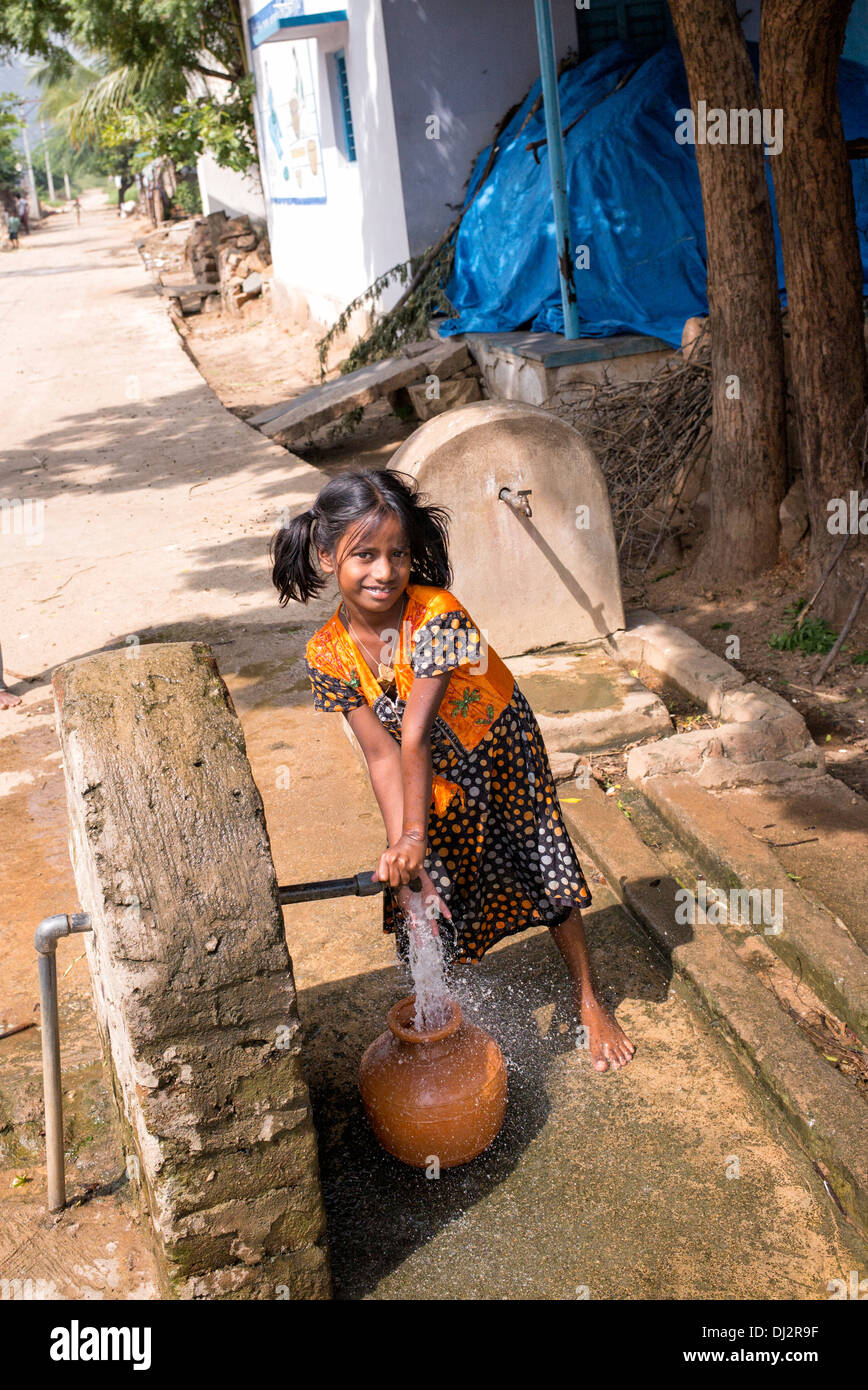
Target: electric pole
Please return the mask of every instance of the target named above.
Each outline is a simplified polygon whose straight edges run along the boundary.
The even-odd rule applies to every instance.
[[[36,187],[26,126],[22,124],[22,138],[25,154],[29,195],[29,216],[31,221],[38,222],[41,218],[38,193]]]
[[[42,135],[45,163],[49,200],[55,202],[55,193],[51,169],[47,142],[44,121],[40,119],[40,127]]]

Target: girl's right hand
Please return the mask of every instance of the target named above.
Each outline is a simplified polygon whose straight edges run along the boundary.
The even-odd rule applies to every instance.
[[[433,935],[440,935],[437,920],[438,913],[448,920],[452,921],[452,916],[448,907],[440,896],[426,870],[422,866],[419,870],[419,877],[422,883],[421,896],[426,919],[430,924]],[[404,885],[397,892],[397,900],[400,907],[406,912],[408,911],[411,891],[408,886]]]

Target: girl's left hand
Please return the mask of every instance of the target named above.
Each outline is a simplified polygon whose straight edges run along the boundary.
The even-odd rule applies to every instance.
[[[394,888],[399,888],[404,884],[408,884],[412,878],[417,877],[424,864],[426,849],[426,842],[402,835],[396,843],[385,850],[381,856],[373,879],[387,882]]]

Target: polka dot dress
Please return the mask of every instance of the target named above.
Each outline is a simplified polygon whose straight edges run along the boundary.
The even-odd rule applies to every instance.
[[[477,748],[461,759],[445,741],[433,749],[433,770],[464,788],[466,809],[455,798],[442,817],[430,815],[425,868],[452,915],[453,922],[440,918],[440,934],[452,958],[463,963],[480,959],[497,941],[535,925],[554,925],[564,920],[575,907],[590,908],[592,897],[565,826],[541,732],[528,701],[516,683],[511,700]],[[385,892],[383,930],[397,933],[400,955],[407,955],[405,919],[393,893]]]
[[[455,667],[456,673],[431,729],[432,773],[464,794],[452,796],[442,811],[430,810],[425,868],[453,918],[438,920],[442,940],[450,958],[463,962],[477,961],[499,940],[533,926],[559,924],[575,908],[590,908],[592,897],[565,827],[542,734],[528,701],[506,667],[490,647],[485,668],[474,666],[480,651],[478,629],[451,592],[410,585],[413,657],[409,665],[396,658],[397,682],[386,692],[354,659],[336,615],[307,645],[307,665],[317,709],[348,712],[367,701],[382,724],[400,744],[403,713],[413,680]],[[399,954],[407,958],[406,919],[394,891],[387,887],[383,899],[383,928],[396,934]]]

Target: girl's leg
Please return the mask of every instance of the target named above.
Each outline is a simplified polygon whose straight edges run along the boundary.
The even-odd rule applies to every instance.
[[[635,1049],[613,1017],[600,1003],[595,990],[580,908],[574,907],[568,918],[563,922],[549,929],[572,977],[576,1009],[582,1024],[588,1031],[588,1040],[594,1066],[600,1072],[609,1068],[616,1069],[630,1062]]]
[[[12,707],[16,706],[22,703],[21,698],[8,691],[4,683],[3,674],[2,649],[0,649],[0,709]]]

